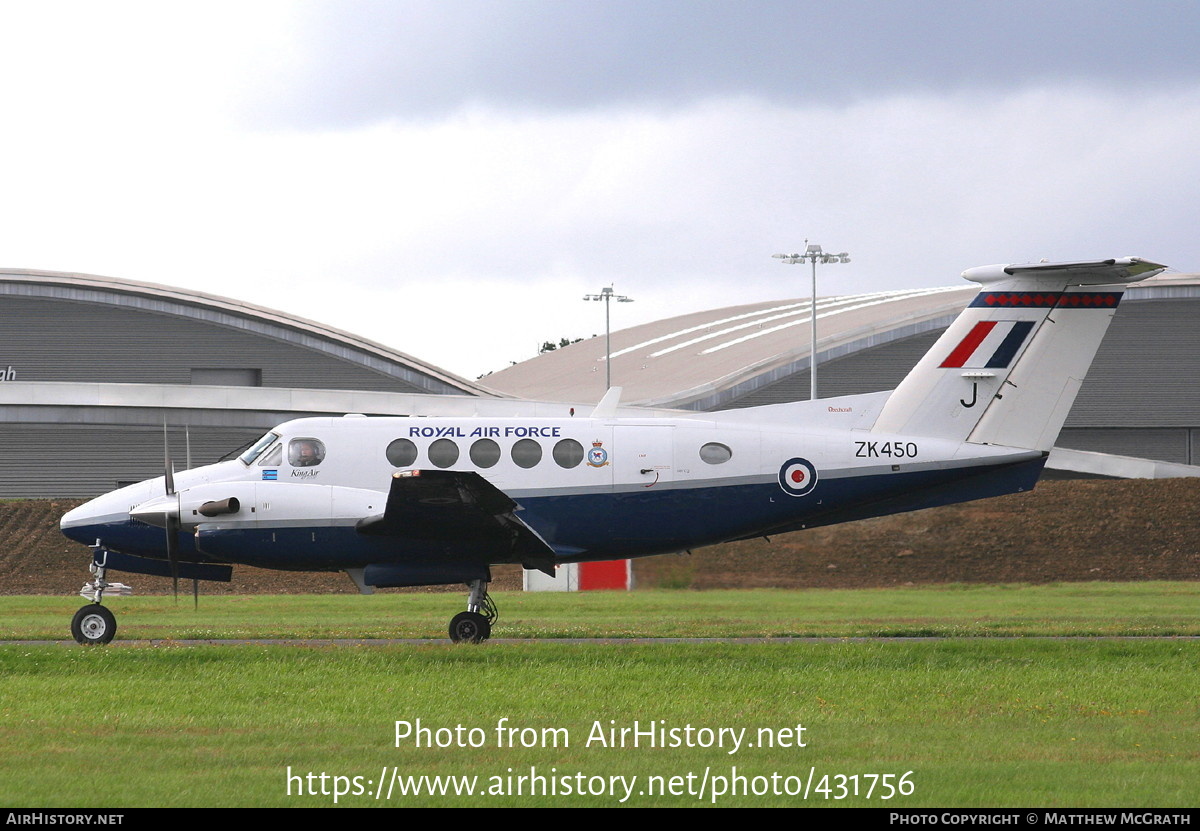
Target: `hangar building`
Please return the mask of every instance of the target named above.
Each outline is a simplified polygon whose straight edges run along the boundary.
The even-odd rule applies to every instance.
[[[85,274],[0,269],[0,424],[0,497],[94,496],[122,484],[162,475],[164,422],[176,468],[214,462],[284,420],[305,415],[433,413],[453,400],[457,406],[498,399],[497,394],[405,354],[322,324],[235,300],[177,288]]]
[[[1165,274],[1129,287],[1059,438],[1058,447],[1200,466],[1200,386],[1190,377],[1200,366],[1200,274]],[[810,339],[810,297],[718,309],[675,317],[612,333],[612,384],[624,386],[624,403],[708,411],[807,399],[809,395]],[[818,299],[818,394],[821,398],[893,389],[978,291],[977,285],[908,290]],[[597,336],[489,375],[483,382],[500,393],[542,399],[593,401],[604,391],[605,338]]]

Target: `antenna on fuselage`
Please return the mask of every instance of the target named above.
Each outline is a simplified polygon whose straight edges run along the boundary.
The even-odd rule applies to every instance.
[[[592,418],[615,418],[617,414],[617,409],[623,389],[620,385],[609,388],[605,394],[596,406],[591,415]]]

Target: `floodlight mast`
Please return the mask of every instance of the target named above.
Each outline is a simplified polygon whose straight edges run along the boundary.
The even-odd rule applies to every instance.
[[[787,264],[794,264],[811,261],[812,271],[810,325],[811,340],[810,345],[810,400],[817,399],[817,303],[816,266],[819,261],[824,264],[833,263],[850,263],[850,258],[847,252],[836,254],[825,253],[819,244],[811,244],[805,239],[805,253],[779,254],[772,255],[775,259],[780,259]]]
[[[611,283],[609,287],[604,287],[600,294],[587,294],[582,298],[586,301],[604,301],[605,305],[606,333],[606,391],[611,388],[611,349],[610,326],[610,304],[613,299],[619,302],[633,302],[632,298],[621,295],[615,295]]]

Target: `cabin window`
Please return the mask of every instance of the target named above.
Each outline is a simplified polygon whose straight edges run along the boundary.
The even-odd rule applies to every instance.
[[[701,460],[708,464],[715,465],[722,464],[730,460],[732,456],[732,450],[727,446],[720,443],[713,442],[704,444],[700,449],[699,453]]]
[[[511,458],[519,467],[527,469],[535,467],[541,460],[543,451],[539,443],[531,439],[521,439],[514,444],[511,450]]]
[[[460,454],[457,444],[451,440],[442,438],[435,441],[429,446],[428,455],[430,462],[437,467],[445,469],[450,467],[457,462]]]
[[[500,446],[492,439],[479,439],[470,446],[469,455],[472,463],[478,468],[491,468],[498,462],[501,456]]]
[[[409,439],[400,438],[391,442],[386,449],[386,456],[389,463],[396,467],[408,467],[413,465],[417,458],[418,450],[415,444]]]
[[[561,467],[569,469],[578,466],[584,459],[584,449],[578,441],[569,438],[560,440],[554,447],[552,453],[555,462]]]
[[[325,457],[325,446],[320,440],[313,438],[298,438],[290,441],[288,448],[288,463],[294,467],[312,467],[321,464]]]

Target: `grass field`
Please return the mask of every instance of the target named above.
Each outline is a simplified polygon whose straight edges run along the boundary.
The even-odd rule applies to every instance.
[[[1194,807],[1200,763],[1200,705],[1195,692],[1200,645],[1189,640],[1063,640],[985,637],[926,641],[741,644],[517,644],[326,647],[219,646],[118,648],[0,645],[0,803],[11,807],[302,806],[344,805],[617,805],[872,805],[882,807]],[[1164,634],[1195,632],[1197,584],[1156,583],[821,592],[685,592],[501,597],[503,635],[1010,634]],[[202,599],[199,613],[156,597],[115,600],[121,637],[438,636],[459,599],[442,595],[389,595],[365,598],[261,597]],[[0,597],[4,638],[61,638],[76,601],[51,598]],[[679,747],[604,747],[593,731],[635,726],[678,730]],[[484,795],[438,795],[400,795],[411,777],[453,776]],[[447,747],[416,747],[411,735],[397,742],[396,723],[417,721]],[[529,794],[531,769],[534,785],[558,795]],[[504,727],[530,728],[505,739]],[[688,746],[708,739],[725,746]]]
[[[863,636],[1200,635],[1200,582],[1095,583],[1032,585],[958,584],[887,589],[831,590],[654,591],[570,593],[496,593],[502,616],[494,636],[526,638],[605,637]],[[105,602],[117,616],[117,639],[299,638],[408,638],[445,637],[449,618],[463,607],[463,595],[383,593],[364,597],[353,595],[297,596],[262,595],[202,597],[196,611],[190,597],[128,597]],[[70,617],[85,601],[72,597],[0,596],[0,640],[68,638]]]

